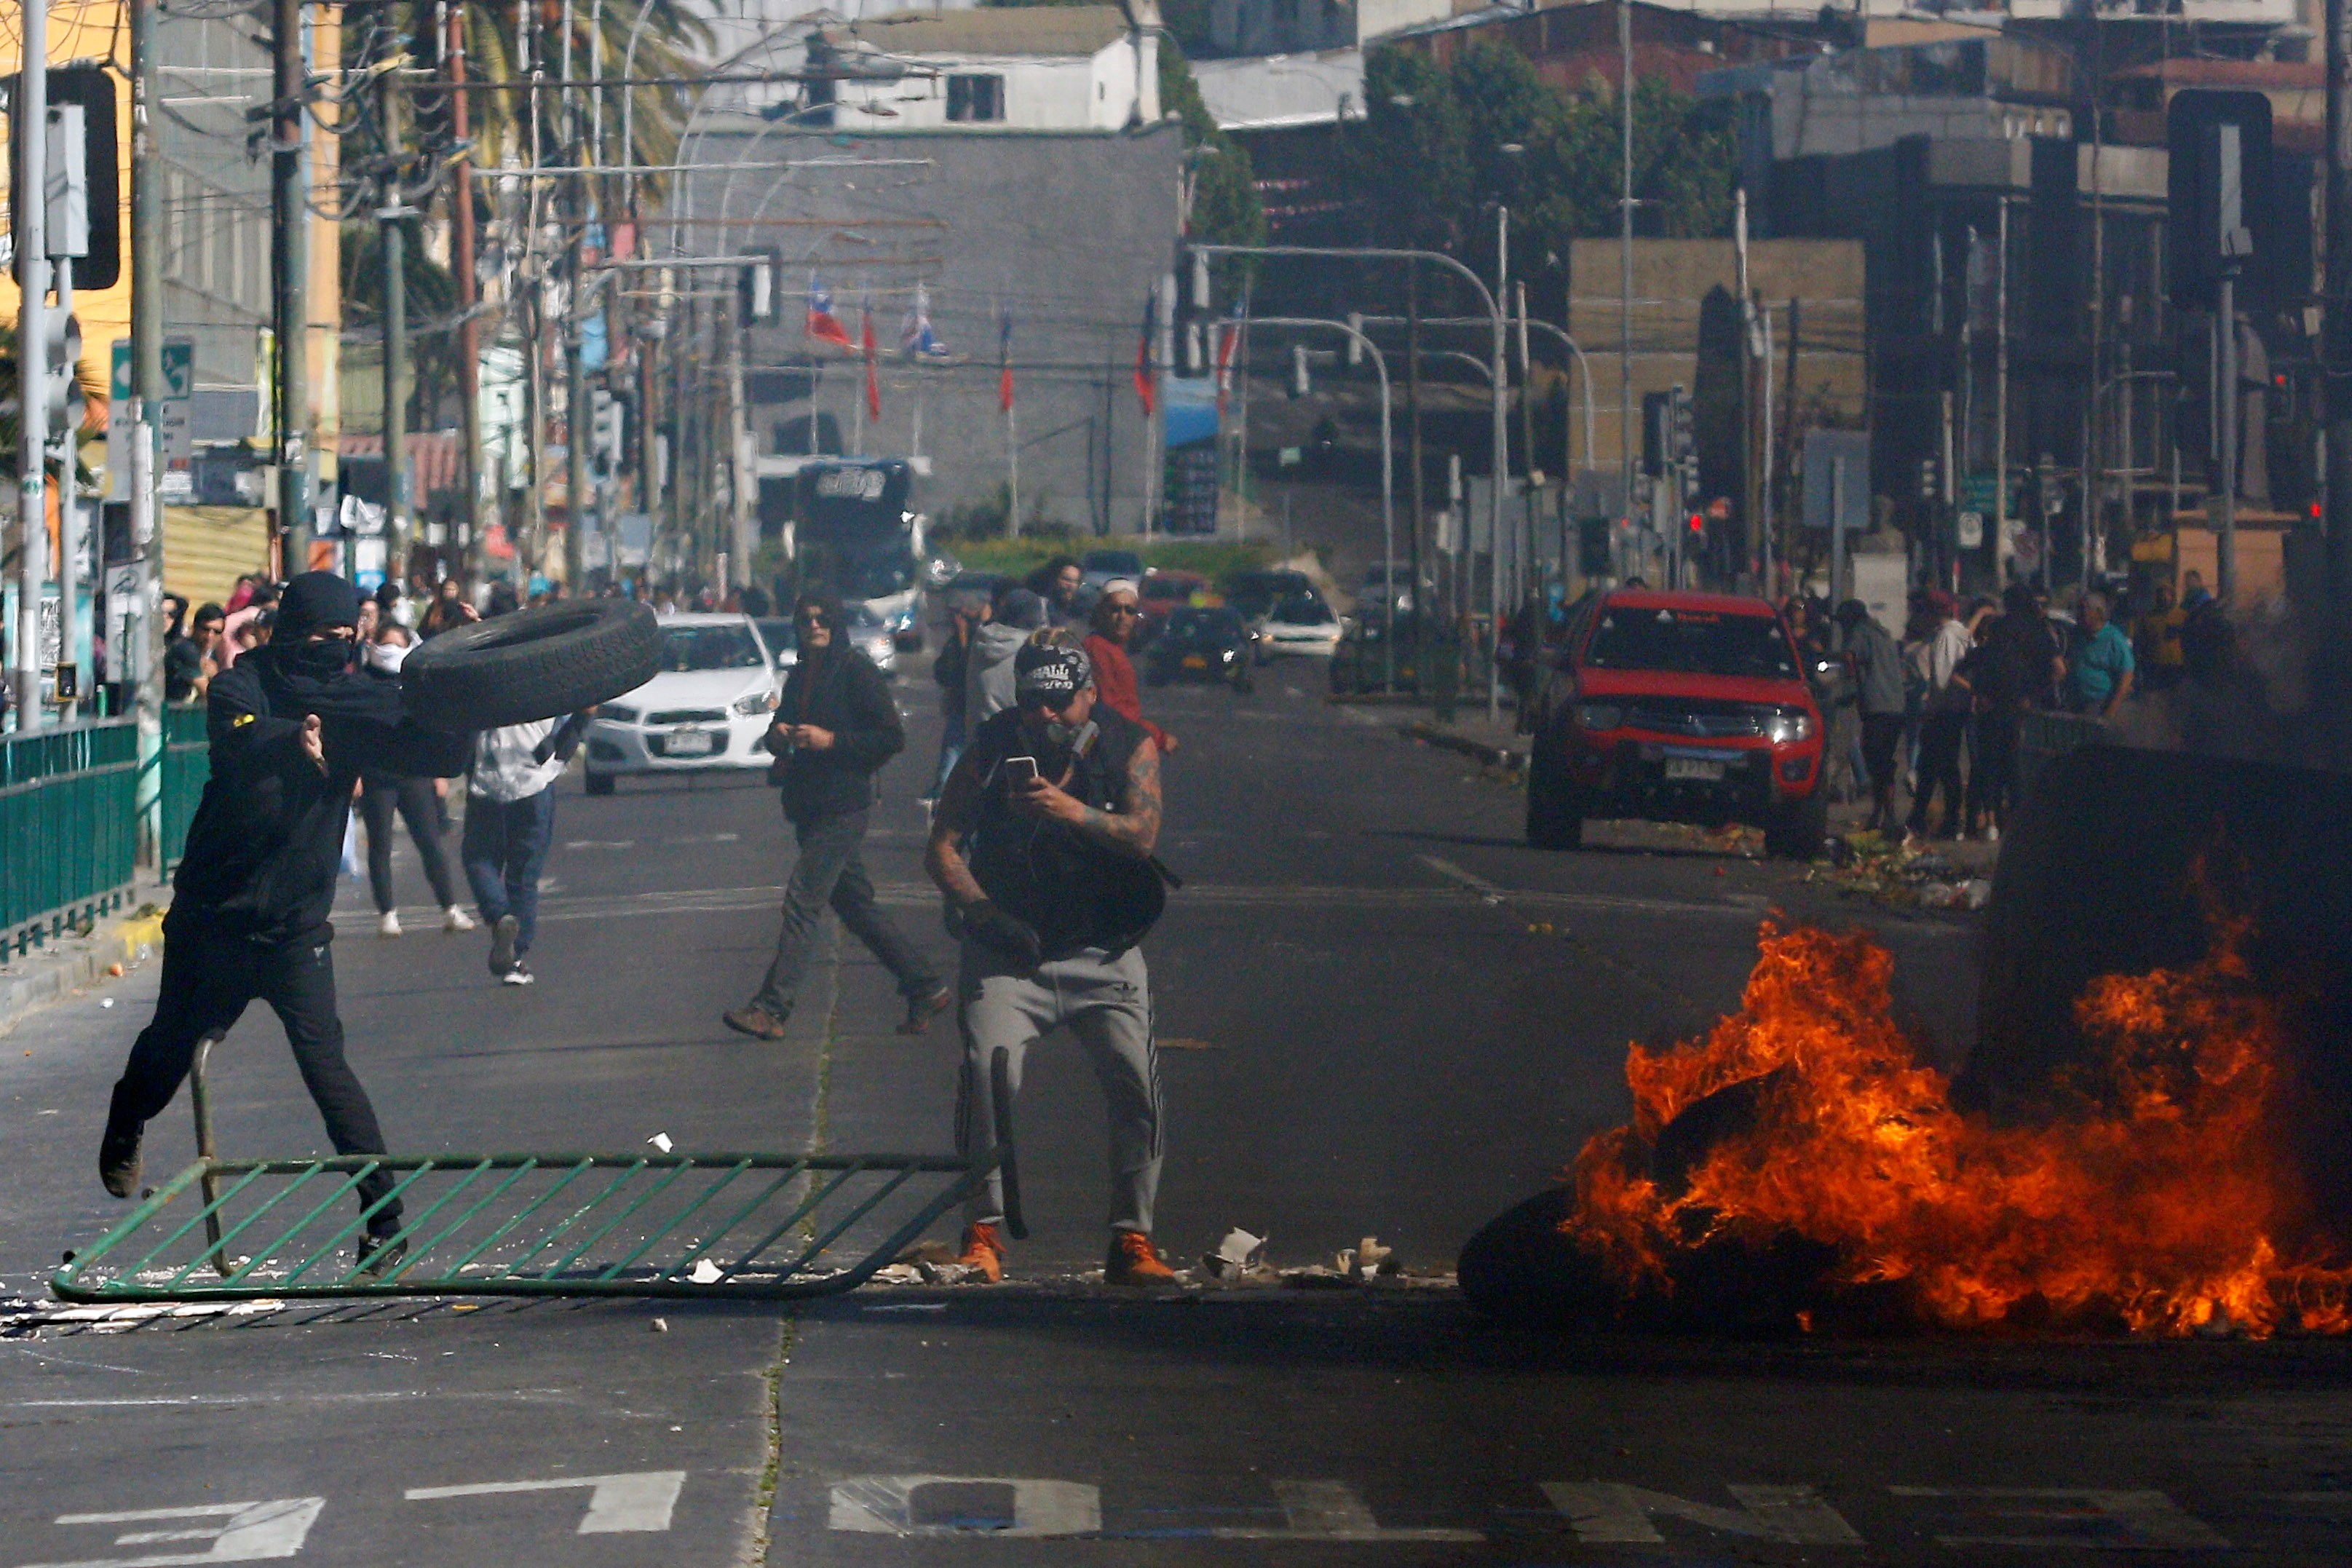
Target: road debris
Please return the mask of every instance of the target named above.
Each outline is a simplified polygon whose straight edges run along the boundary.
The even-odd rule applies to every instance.
[[[657,1132],[646,1142],[662,1153],[669,1153],[673,1148],[673,1142],[666,1132]]]
[[[1272,1277],[1265,1265],[1266,1238],[1236,1227],[1228,1232],[1216,1249],[1203,1257],[1202,1263],[1210,1278],[1230,1281],[1244,1279],[1255,1274]]]
[[[1939,850],[1907,846],[1875,831],[1859,831],[1829,839],[1826,857],[1806,871],[1805,881],[1824,882],[1841,894],[1866,899],[1885,909],[1981,910],[1990,902],[1990,883]]]

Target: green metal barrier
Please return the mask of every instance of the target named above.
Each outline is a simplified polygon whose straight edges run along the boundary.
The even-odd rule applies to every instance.
[[[63,1300],[96,1303],[444,1295],[786,1299],[831,1295],[857,1288],[1001,1170],[1008,1231],[1023,1237],[1004,1052],[994,1060],[997,1146],[969,1158],[884,1153],[523,1153],[228,1161],[214,1157],[201,1056],[192,1079],[201,1153],[86,1253],[70,1254],[51,1286]],[[404,1205],[399,1258],[373,1270],[361,1266],[356,1248],[367,1219],[396,1199]],[[379,1172],[393,1179],[390,1193],[364,1209],[356,1199],[361,1182]]]
[[[209,774],[209,749],[205,708],[200,704],[189,707],[166,707],[163,713],[162,784],[160,800],[162,871],[167,874],[175,868],[184,855],[187,832]]]
[[[114,719],[0,737],[0,958],[20,953],[121,906],[131,896],[136,857],[135,798],[137,737],[134,721]]]

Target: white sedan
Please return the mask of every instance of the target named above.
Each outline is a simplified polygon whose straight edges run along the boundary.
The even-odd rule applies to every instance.
[[[649,682],[601,707],[586,736],[585,784],[588,795],[610,795],[620,776],[730,769],[765,769],[772,758],[761,745],[779,698],[779,679],[772,658],[751,618],[740,615],[692,614],[669,616],[661,622],[662,669]]]
[[[1338,616],[1318,595],[1297,593],[1281,599],[1252,627],[1260,662],[1283,654],[1329,658],[1335,653],[1344,629]]]

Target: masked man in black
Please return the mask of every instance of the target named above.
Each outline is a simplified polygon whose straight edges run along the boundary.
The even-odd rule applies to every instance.
[[[213,680],[206,699],[211,773],[191,827],[164,928],[165,950],[157,1009],[115,1087],[100,1156],[101,1180],[113,1195],[128,1198],[139,1189],[142,1128],[172,1100],[203,1037],[226,1031],[256,997],[268,1003],[282,1023],[299,1068],[339,1154],[384,1153],[385,1146],[369,1097],[346,1062],[334,989],[330,915],[356,781],[363,772],[428,777],[454,775],[466,767],[472,737],[428,730],[403,715],[399,684],[352,671],[359,595],[351,583],[326,572],[298,575],[282,595],[274,637]],[[360,1257],[365,1267],[389,1268],[402,1214],[388,1173],[375,1171],[356,1184],[368,1220]]]

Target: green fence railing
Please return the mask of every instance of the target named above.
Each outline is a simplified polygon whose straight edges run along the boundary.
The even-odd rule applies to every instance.
[[[161,864],[165,874],[175,868],[184,855],[187,833],[210,772],[205,708],[199,706],[165,708],[163,714],[162,780],[160,800]]]
[[[134,799],[138,765],[138,742],[135,721],[106,720],[0,738],[0,958],[16,955],[123,905],[132,892],[138,838]]]

